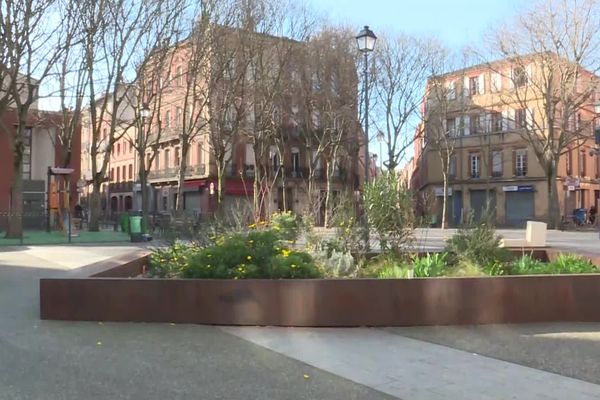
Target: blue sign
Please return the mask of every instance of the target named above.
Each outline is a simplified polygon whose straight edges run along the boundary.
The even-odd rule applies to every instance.
[[[517,187],[517,191],[520,192],[533,192],[534,190],[534,186],[532,185],[520,185]]]

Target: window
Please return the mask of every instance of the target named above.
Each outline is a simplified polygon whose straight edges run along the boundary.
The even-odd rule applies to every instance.
[[[180,66],[178,66],[176,70],[177,77],[176,80],[176,84],[179,88],[180,87],[183,85],[183,78],[182,67]]]
[[[518,128],[525,128],[527,124],[527,118],[526,109],[516,109],[515,112],[515,127]]]
[[[158,150],[155,155],[154,166],[155,164],[155,169],[158,170],[160,169],[160,153]]]
[[[131,164],[130,163],[128,167],[129,169],[129,175],[128,173],[129,180],[133,180],[133,165]]]
[[[447,98],[448,100],[452,100],[456,99],[456,94],[455,81],[449,81],[447,87]]]
[[[580,176],[583,177],[587,175],[586,172],[586,151],[585,149],[581,149],[580,154],[581,152],[580,163]]]
[[[502,87],[502,78],[501,74],[497,72],[493,72],[491,75],[491,92],[494,93],[501,91]]]
[[[26,180],[31,180],[31,167],[32,153],[31,155],[32,147],[32,128],[25,128],[23,131],[23,143],[22,166],[23,164],[22,173],[22,178]]]
[[[518,177],[523,177],[527,176],[527,150],[525,149],[521,149],[516,151],[515,158],[515,175]]]
[[[183,119],[182,118],[182,111],[181,107],[177,107],[176,110],[176,123],[178,127],[182,126]]]
[[[170,150],[168,149],[164,150],[165,168],[170,168]]]
[[[569,148],[566,152],[566,172],[568,176],[572,175],[572,150],[570,149]]]
[[[116,181],[117,183],[120,182],[120,168],[118,167],[116,167]]]
[[[129,153],[132,153],[133,149],[133,144],[130,140],[129,145]]]
[[[180,155],[180,148],[178,147],[176,147],[174,151],[174,167],[179,167],[181,162]]]
[[[122,167],[122,177],[123,181],[126,181],[127,177],[126,176],[126,167],[124,164]]]
[[[120,155],[121,147],[120,143],[118,143],[117,146],[117,156],[118,156]]]
[[[449,160],[448,170],[448,174],[450,178],[452,178],[456,177],[457,161],[456,155],[452,155]]]
[[[114,181],[115,174],[114,173],[114,168],[111,168],[110,173],[110,180],[113,181]]]
[[[204,143],[198,143],[197,146],[197,165],[201,165],[204,164],[203,144]]]
[[[477,95],[479,92],[479,82],[478,77],[470,77],[469,80],[469,91],[470,95]]]
[[[279,161],[279,154],[277,149],[276,146],[271,146],[270,151],[270,159],[271,157],[273,171],[276,172],[278,171],[280,162]]]
[[[470,154],[469,159],[470,157],[470,174],[471,178],[480,178],[480,172],[481,174],[480,167],[481,167],[480,160],[480,154]]]
[[[455,118],[451,118],[446,120],[446,124],[447,134],[450,136],[456,136],[457,132],[456,131],[456,122]]]
[[[299,149],[295,147],[294,146],[291,150],[292,156],[292,172],[297,173],[298,173],[300,168],[299,155]]]
[[[494,177],[500,177],[503,175],[502,160],[502,152],[500,151],[493,151],[492,154],[492,158],[491,162],[492,166],[492,172],[491,176]]]
[[[493,113],[492,114],[492,132],[501,132],[503,129],[503,118],[501,113],[495,112]]]
[[[169,128],[171,125],[171,114],[170,110],[168,111],[166,111],[165,116],[164,126],[167,128]]]
[[[473,115],[471,116],[470,117],[470,130],[473,135],[479,134],[484,132],[481,125],[481,119],[480,115]]]
[[[520,66],[518,66],[513,68],[512,72],[512,76],[515,88],[516,87],[522,87],[527,85],[528,83],[528,78],[526,69]]]

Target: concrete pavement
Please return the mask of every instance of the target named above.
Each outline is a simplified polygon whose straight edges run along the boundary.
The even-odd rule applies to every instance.
[[[0,252],[0,319],[0,400],[161,399],[221,399],[225,400],[270,399],[388,399],[392,397],[289,358],[225,333],[214,327],[185,325],[39,321],[39,278],[71,274],[70,268],[115,255],[120,252],[138,250],[113,247],[74,249],[73,245],[61,249],[45,247]]]
[[[353,329],[315,329],[297,328],[223,327],[224,331],[329,372],[349,379],[401,399],[410,400],[480,400],[535,399],[558,400],[570,399],[591,400],[600,398],[600,386],[591,383],[434,344],[424,342],[392,334],[380,329],[357,328]]]

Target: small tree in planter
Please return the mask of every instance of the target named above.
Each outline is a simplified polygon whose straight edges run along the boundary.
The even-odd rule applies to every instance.
[[[364,189],[364,204],[370,226],[377,233],[382,251],[392,251],[398,254],[403,249],[412,244],[414,237],[415,215],[412,195],[408,189],[400,184],[399,176],[393,171],[387,171],[378,177]]]

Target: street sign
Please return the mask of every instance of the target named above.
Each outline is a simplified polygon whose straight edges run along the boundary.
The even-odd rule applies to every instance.
[[[573,185],[569,185],[567,186],[568,190],[569,191],[575,191],[575,186]]]
[[[438,187],[435,187],[434,192],[436,197],[443,197],[443,195],[444,191],[442,186]],[[449,187],[447,189],[447,194],[448,196],[452,196],[452,189],[453,188]]]
[[[518,191],[518,186],[514,185],[510,185],[512,186],[503,186],[503,188],[502,188],[504,192],[514,192]]]

